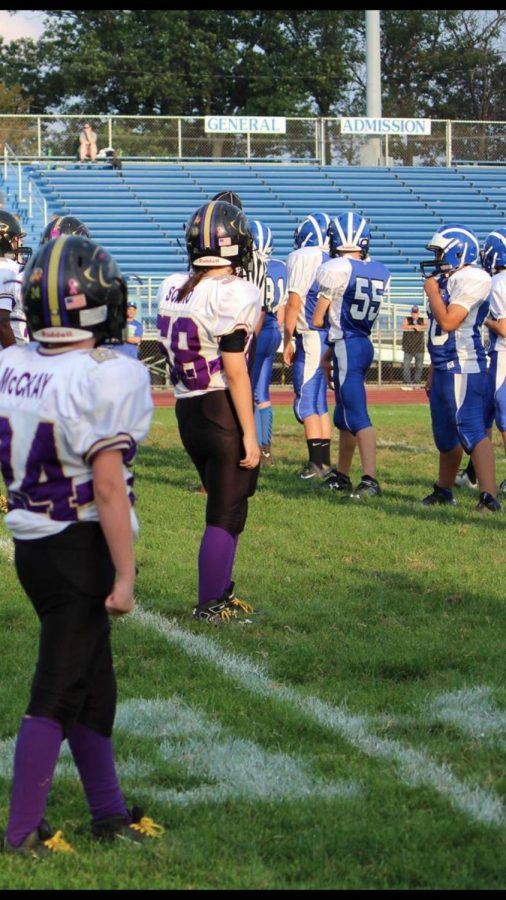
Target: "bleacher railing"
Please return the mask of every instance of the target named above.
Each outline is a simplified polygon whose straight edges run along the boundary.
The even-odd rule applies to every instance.
[[[79,134],[83,121],[89,121],[97,134],[99,148],[113,147],[125,159],[140,161],[189,161],[291,163],[309,163],[321,165],[446,166],[471,164],[484,165],[503,165],[506,161],[506,121],[444,120],[432,119],[430,135],[403,135],[359,136],[341,133],[341,118],[286,118],[286,134],[233,133],[208,134],[205,129],[205,117],[150,116],[52,115],[2,114],[0,118],[0,133],[17,157],[25,162],[48,159],[61,160],[76,160]]]
[[[403,352],[402,347],[402,320],[409,314],[414,303],[423,311],[425,307],[425,300],[422,277],[410,276],[403,277],[399,276],[392,279],[390,290],[382,303],[381,310],[373,330],[372,337],[375,353],[375,359],[370,371],[368,381],[379,386],[402,381]],[[160,283],[166,275],[128,279],[128,295],[135,300],[142,315],[145,330],[140,350],[140,358],[150,369],[154,387],[168,388],[167,374],[165,363],[157,347],[156,311],[157,307],[156,299]],[[283,363],[280,343],[277,362],[274,368],[272,383],[276,385],[291,384],[292,377],[291,367],[286,367]],[[424,366],[429,366],[429,356],[425,353]]]

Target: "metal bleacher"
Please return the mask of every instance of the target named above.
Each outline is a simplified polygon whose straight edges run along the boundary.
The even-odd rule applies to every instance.
[[[492,228],[506,225],[506,169],[459,165],[450,168],[395,166],[391,167],[325,166],[310,164],[151,162],[124,161],[120,172],[107,164],[35,163],[23,167],[23,195],[43,197],[43,205],[32,203],[29,210],[16,194],[15,186],[7,184],[6,206],[12,205],[22,216],[28,235],[27,243],[37,244],[45,223],[52,213],[76,215],[88,225],[92,238],[106,247],[116,258],[124,275],[137,276],[156,288],[163,276],[187,266],[183,229],[193,211],[219,191],[232,190],[240,195],[247,217],[265,221],[272,229],[275,255],[284,259],[293,248],[293,233],[298,222],[309,213],[320,210],[333,216],[350,208],[370,219],[372,255],[386,264],[392,273],[392,300],[407,303],[422,296],[419,261],[427,256],[425,245],[438,227],[448,222],[463,222],[474,229],[481,243]]]

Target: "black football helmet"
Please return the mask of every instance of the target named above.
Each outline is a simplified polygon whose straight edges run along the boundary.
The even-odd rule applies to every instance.
[[[41,245],[30,259],[24,271],[21,292],[23,305],[32,337],[42,343],[54,344],[81,341],[95,335],[98,344],[107,341],[121,341],[127,318],[127,286],[114,259],[104,248],[84,237],[69,235],[60,237]]]
[[[216,267],[232,265],[243,270],[244,274],[251,272],[253,253],[253,238],[248,220],[240,208],[224,201],[210,201],[196,211],[187,225],[185,235],[187,252],[191,267]]]
[[[19,220],[14,214],[0,208],[0,256],[6,256],[24,264],[32,252],[32,248],[28,247],[22,247],[22,241],[25,236]]]
[[[231,191],[221,191],[216,194],[212,199],[214,201],[224,201],[236,206],[240,209],[243,210],[242,202],[239,196],[235,192]]]
[[[76,217],[69,215],[64,215],[56,218],[49,222],[42,233],[40,243],[43,244],[62,235],[75,235],[90,238],[89,230],[85,224]]]

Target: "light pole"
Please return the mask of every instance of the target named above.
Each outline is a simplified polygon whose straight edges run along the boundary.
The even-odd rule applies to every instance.
[[[366,113],[368,118],[382,118],[381,81],[381,57],[380,34],[380,10],[366,10]],[[369,138],[361,148],[360,156],[362,165],[382,165],[382,149],[381,136]]]

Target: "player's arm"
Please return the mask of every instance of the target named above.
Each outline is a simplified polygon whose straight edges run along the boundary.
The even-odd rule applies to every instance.
[[[435,276],[429,276],[424,283],[424,288],[429,301],[433,317],[444,331],[449,332],[456,331],[468,315],[468,309],[458,304],[452,304],[446,305],[441,295],[438,282]]]
[[[0,344],[2,348],[6,348],[16,343],[15,338],[10,321],[10,312],[4,309],[0,309]]]
[[[285,313],[284,330],[284,345],[283,358],[286,365],[291,365],[293,359],[294,351],[292,340],[295,330],[299,313],[302,303],[302,297],[296,292],[289,290]]]
[[[220,342],[221,355],[223,366],[235,411],[239,420],[243,436],[244,456],[240,462],[241,467],[254,468],[260,463],[260,450],[257,440],[251,379],[249,374],[244,350],[246,338],[246,332],[242,329],[238,329],[230,335],[224,336]]]
[[[121,450],[104,450],[95,457],[92,463],[92,468],[94,495],[99,517],[100,524],[106,540],[116,572],[116,579],[111,593],[105,600],[105,608],[111,616],[120,616],[130,612],[135,604],[133,596],[135,575],[134,547],[131,520],[130,504],[123,473],[123,460]]]
[[[496,334],[501,337],[506,337],[506,317],[499,320],[488,318],[485,321],[485,325],[492,331]]]
[[[325,325],[325,316],[330,304],[330,300],[322,294],[318,294],[317,302],[314,309],[312,321],[313,325],[318,328],[323,328]]]

